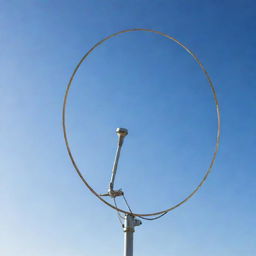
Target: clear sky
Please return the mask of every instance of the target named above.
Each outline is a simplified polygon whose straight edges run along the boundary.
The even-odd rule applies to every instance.
[[[121,0],[47,1],[24,1],[2,0],[0,11],[0,88],[1,92],[0,109],[1,162],[0,197],[0,256],[95,256],[106,255],[117,256],[123,254],[123,232],[115,212],[103,204],[87,190],[74,171],[65,148],[61,125],[61,111],[65,89],[73,70],[80,59],[94,44],[106,36],[118,31],[130,28],[145,28],[158,30],[175,37],[191,49],[200,59],[208,71],[216,88],[221,110],[222,128],[220,151],[212,172],[202,189],[187,203],[157,221],[145,221],[136,229],[134,255],[147,256],[159,255],[194,256],[256,256],[255,156],[256,152],[256,103],[255,68],[256,22],[254,1],[182,1]],[[115,130],[118,126],[130,129],[125,141],[115,186],[124,190],[132,208],[137,212],[150,212],[166,208],[180,201],[198,184],[209,164],[213,153],[217,128],[215,107],[211,91],[205,78],[193,59],[180,47],[161,36],[145,32],[131,32],[109,40],[92,53],[78,72],[71,89],[67,112],[71,147],[79,167],[94,189],[100,193],[106,192],[109,180],[117,142]]]

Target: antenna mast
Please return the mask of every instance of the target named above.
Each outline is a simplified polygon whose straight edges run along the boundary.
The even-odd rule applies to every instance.
[[[115,197],[122,196],[123,196],[124,192],[120,189],[118,190],[114,190],[114,183],[119,161],[121,150],[124,140],[124,139],[128,134],[128,130],[125,128],[118,128],[117,127],[116,132],[118,136],[118,141],[116,153],[112,170],[112,173],[109,185],[108,191],[109,192],[105,194],[101,194],[101,196],[109,196],[115,199]],[[124,256],[133,256],[133,234],[135,231],[135,226],[138,226],[142,224],[141,220],[135,218],[133,214],[131,213],[129,214],[125,214],[123,227],[124,235]]]

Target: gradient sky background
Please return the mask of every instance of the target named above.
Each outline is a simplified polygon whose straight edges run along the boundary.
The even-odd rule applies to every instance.
[[[65,148],[61,125],[61,109],[66,86],[74,68],[82,56],[97,42],[106,36],[118,31],[130,28],[146,28],[158,30],[175,37],[191,49],[200,59],[208,71],[214,83],[221,107],[222,129],[220,151],[212,173],[203,188],[187,203],[157,221],[143,221],[143,225],[136,229],[134,255],[147,256],[159,255],[194,256],[249,256],[256,255],[255,157],[256,153],[256,113],[255,60],[256,56],[255,15],[256,4],[250,0],[236,1],[134,1],[91,1],[15,1],[0,1],[0,70],[1,166],[0,203],[0,254],[4,256],[91,256],[110,255],[115,256],[123,254],[123,233],[115,211],[105,206],[86,189],[74,171]],[[200,69],[189,55],[181,48],[170,41],[157,35],[145,32],[132,32],[110,40],[96,50],[81,67],[72,87],[68,104],[68,128],[72,150],[79,166],[91,185],[100,193],[106,192],[115,152],[117,138],[114,131],[118,127],[125,127],[130,130],[125,142],[116,181],[116,188],[123,188],[134,211],[141,212],[151,212],[177,203],[198,184],[209,164],[214,148],[216,133],[216,113],[211,91]]]

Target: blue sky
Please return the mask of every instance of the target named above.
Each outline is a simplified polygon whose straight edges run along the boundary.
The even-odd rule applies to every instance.
[[[123,232],[114,211],[104,205],[85,188],[74,171],[65,148],[61,125],[61,109],[66,86],[74,68],[82,56],[97,42],[106,36],[118,31],[134,27],[158,30],[175,37],[187,46],[199,57],[213,80],[220,104],[222,120],[222,131],[220,151],[212,172],[203,188],[187,203],[157,221],[144,222],[135,232],[135,255],[167,255],[250,256],[256,254],[255,207],[256,192],[254,159],[255,155],[256,106],[255,69],[255,3],[250,1],[68,1],[1,1],[0,16],[0,71],[1,162],[0,254],[5,256],[112,255],[123,255]],[[108,186],[116,145],[115,128],[124,127],[130,129],[123,149],[116,181],[116,188],[123,188],[134,211],[144,212],[162,209],[178,202],[197,185],[208,166],[213,152],[216,133],[216,115],[211,91],[201,71],[191,57],[186,52],[169,40],[147,32],[133,32],[111,39],[93,52],[79,70],[72,86],[68,106],[68,129],[70,133],[70,143],[76,160],[84,175],[98,193],[105,192]]]

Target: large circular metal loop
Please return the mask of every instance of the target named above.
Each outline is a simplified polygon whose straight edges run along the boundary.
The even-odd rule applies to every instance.
[[[111,38],[124,33],[136,31],[144,31],[153,33],[158,34],[175,42],[188,52],[194,59],[200,67],[207,79],[211,89],[216,106],[217,118],[217,134],[215,148],[210,164],[206,172],[201,181],[189,195],[179,203],[164,210],[152,213],[131,213],[135,216],[153,216],[165,213],[175,209],[190,199],[199,189],[203,184],[211,171],[216,158],[217,153],[219,148],[220,136],[220,112],[219,105],[216,94],[215,89],[211,80],[206,70],[202,64],[192,51],[190,50],[180,42],[176,39],[168,35],[161,32],[149,29],[137,28],[129,29],[117,32],[113,34],[106,37],[94,45],[82,58],[74,70],[66,89],[63,106],[62,115],[62,123],[65,142],[69,156],[75,169],[77,173],[80,177],[83,182],[92,193],[99,199],[107,205],[114,209],[118,211],[126,214],[130,214],[130,212],[119,208],[111,204],[102,198],[88,183],[83,176],[78,167],[76,163],[72,154],[71,149],[69,145],[66,126],[66,109],[69,92],[73,79],[80,66],[89,54],[97,47],[103,43]]]

